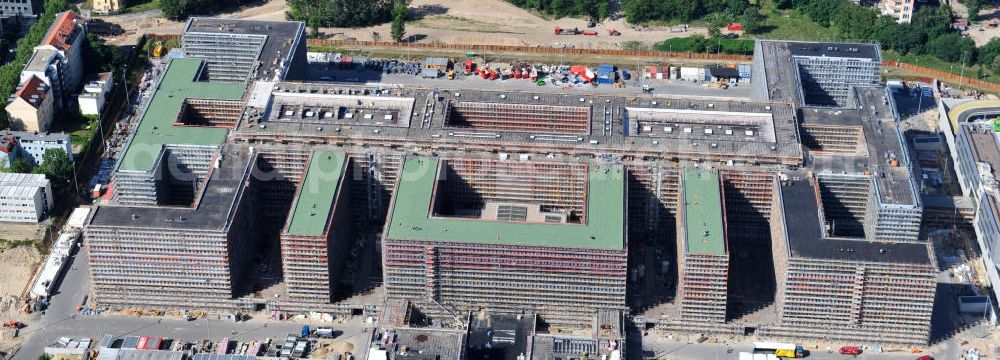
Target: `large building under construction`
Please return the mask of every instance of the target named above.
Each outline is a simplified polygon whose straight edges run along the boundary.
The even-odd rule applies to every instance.
[[[290,312],[349,312],[384,308],[387,300],[449,324],[462,324],[470,311],[529,314],[550,325],[604,329],[622,317],[666,304],[677,309],[648,322],[660,331],[741,332],[753,327],[760,335],[862,340],[880,332],[884,343],[926,343],[936,268],[932,249],[918,236],[922,210],[891,96],[878,82],[878,48],[870,45],[758,42],[754,66],[753,99],[677,97],[602,92],[490,91],[475,88],[475,82],[434,83],[428,86],[294,81],[302,28],[249,21],[200,19],[190,23],[184,41],[186,57],[172,60],[118,165],[111,202],[98,207],[86,232],[96,303],[119,307],[256,309]],[[239,43],[246,53],[262,57],[255,64],[210,54],[213,43]],[[744,315],[776,305],[778,323],[755,322]],[[824,72],[820,63],[850,62],[846,80]],[[265,38],[233,34],[264,32]]]
[[[911,169],[912,165],[900,129],[893,97],[884,87],[871,85],[873,72],[877,82],[878,67],[871,71],[860,63],[878,63],[878,46],[863,44],[824,44],[757,41],[754,68],[763,70],[766,78],[755,81],[755,96],[773,100],[808,91],[805,71],[798,61],[788,63],[782,59],[801,56],[807,50],[846,70],[841,74],[849,78],[835,81],[847,85],[847,97],[841,96],[839,88],[821,91],[839,101],[817,105],[798,95],[800,129],[807,154],[806,171],[779,172],[771,219],[779,324],[764,330],[767,334],[783,337],[818,337],[861,341],[873,339],[887,343],[923,343],[928,340],[936,287],[937,264],[930,243],[918,237],[923,205]]]
[[[681,179],[681,190],[678,223],[679,297],[682,318],[687,319],[719,323],[725,322],[727,313],[729,257],[722,195],[724,191],[717,171],[689,169],[683,172]]]
[[[386,225],[383,243],[383,267],[387,298],[408,300],[431,312],[440,311],[456,315],[472,310],[487,309],[513,312],[530,311],[544,316],[550,323],[575,323],[593,318],[597,309],[624,310],[627,249],[625,173],[621,165],[461,158],[447,159],[414,156],[406,158]]]

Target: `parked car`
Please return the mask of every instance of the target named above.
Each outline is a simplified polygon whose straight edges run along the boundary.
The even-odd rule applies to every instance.
[[[850,355],[855,356],[860,355],[862,351],[860,347],[861,346],[851,345],[847,345],[849,346],[844,346],[839,349],[839,353],[843,355]]]

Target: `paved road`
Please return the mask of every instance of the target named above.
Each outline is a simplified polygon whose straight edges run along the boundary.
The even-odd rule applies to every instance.
[[[84,295],[88,293],[89,283],[85,252],[81,251],[70,259],[71,269],[67,273],[45,314],[38,314],[20,334],[28,337],[13,360],[36,360],[46,346],[54,343],[61,337],[81,338],[86,337],[96,340],[107,333],[119,337],[130,335],[148,335],[193,342],[202,339],[216,340],[226,337],[236,341],[261,340],[268,338],[281,338],[290,333],[299,333],[303,324],[298,322],[253,320],[239,323],[223,320],[201,319],[189,322],[181,319],[148,317],[135,317],[111,315],[90,316],[78,315],[74,308],[83,301]],[[339,338],[363,342],[368,336],[364,332],[365,324],[360,319],[343,324],[325,325],[344,332]]]
[[[752,346],[748,344],[744,345],[731,346],[723,344],[690,344],[645,336],[643,340],[643,348],[648,356],[652,352],[654,359],[671,360],[700,360],[715,359],[726,360],[739,358],[739,352],[750,352]],[[913,360],[923,354],[899,353],[865,353],[856,357],[847,356],[836,353],[829,353],[824,349],[812,351],[807,358],[816,360],[835,359],[841,360],[846,359],[901,360]],[[930,353],[938,359],[957,359],[957,357],[940,356],[935,353]],[[630,358],[638,359],[638,357],[630,356]],[[732,352],[727,351],[732,348]]]

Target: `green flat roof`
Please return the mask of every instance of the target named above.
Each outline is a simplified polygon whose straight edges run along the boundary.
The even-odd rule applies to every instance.
[[[431,217],[431,204],[439,162],[439,158],[412,156],[405,160],[393,202],[385,237],[392,239],[451,242],[581,248],[619,250],[625,248],[625,173],[620,165],[589,166],[586,224],[556,224],[507,222]]]
[[[719,176],[716,171],[700,169],[685,169],[683,173],[684,221],[686,248],[687,253],[722,255],[726,253],[725,235],[723,229],[723,211]]]
[[[240,100],[244,93],[244,84],[230,83],[213,83],[194,80],[203,60],[190,58],[179,58],[171,60],[157,90],[155,92],[119,164],[118,170],[135,171],[150,171],[162,145],[217,145],[223,143],[228,130],[223,128],[188,126],[177,126],[173,125],[185,99]]]
[[[339,186],[346,162],[343,154],[338,152],[316,151],[311,154],[309,167],[298,192],[286,231],[287,234],[302,236],[319,236],[324,234],[335,198],[339,190]]]

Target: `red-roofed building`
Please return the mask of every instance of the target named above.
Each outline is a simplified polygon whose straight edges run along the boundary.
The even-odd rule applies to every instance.
[[[34,52],[21,74],[21,83],[26,82],[30,77],[35,76],[47,83],[52,89],[55,105],[61,107],[70,104],[70,95],[78,91],[84,74],[84,62],[82,57],[83,43],[86,39],[85,32],[86,21],[73,11],[67,11],[58,14],[42,42],[34,48]]]
[[[40,78],[33,76],[20,85],[9,100],[5,108],[9,114],[11,129],[27,131],[48,132],[51,126],[53,110],[53,96],[51,96],[51,88]]]
[[[13,135],[6,135],[0,136],[0,165],[4,166],[9,167],[12,161],[17,158],[17,142]]]

